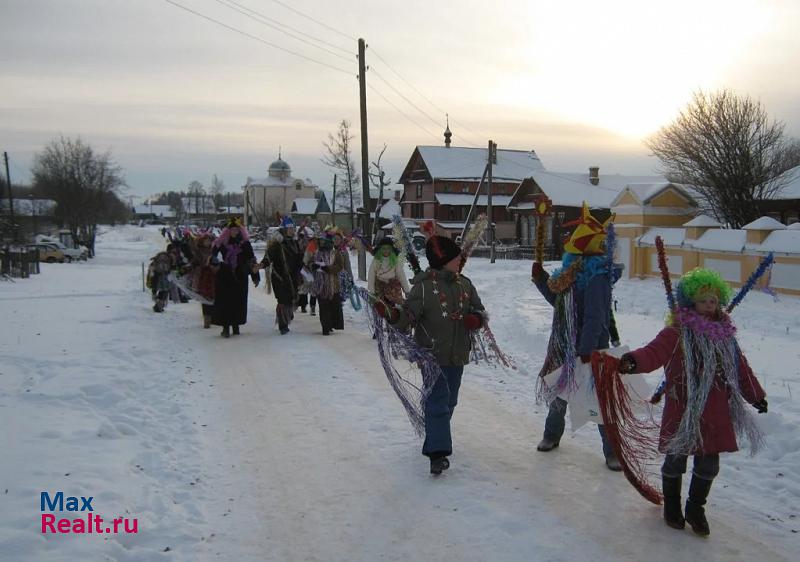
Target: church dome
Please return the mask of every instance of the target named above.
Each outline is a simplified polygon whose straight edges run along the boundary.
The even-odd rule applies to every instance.
[[[268,170],[271,175],[276,175],[291,172],[291,168],[279,155],[278,159],[271,163]]]

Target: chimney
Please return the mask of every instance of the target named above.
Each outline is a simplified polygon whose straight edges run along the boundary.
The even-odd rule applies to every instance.
[[[599,185],[599,167],[595,166],[591,166],[593,167],[589,167],[589,180],[592,185]]]

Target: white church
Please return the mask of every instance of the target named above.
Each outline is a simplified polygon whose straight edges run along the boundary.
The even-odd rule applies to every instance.
[[[308,178],[302,179],[293,177],[290,165],[282,159],[279,151],[278,159],[270,164],[267,178],[253,178],[248,176],[245,184],[242,188],[244,192],[245,208],[245,225],[273,223],[277,212],[283,215],[291,214],[293,208],[307,207],[309,203],[313,201],[316,209],[317,199],[316,195],[319,187]]]

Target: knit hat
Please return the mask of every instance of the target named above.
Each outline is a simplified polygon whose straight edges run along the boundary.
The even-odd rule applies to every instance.
[[[449,262],[455,258],[461,256],[461,249],[451,238],[437,235],[434,235],[429,238],[426,244],[426,256],[431,268],[436,269],[440,269]]]
[[[695,301],[704,295],[712,294],[717,297],[720,306],[725,306],[730,300],[732,293],[730,286],[725,282],[717,271],[704,268],[694,268],[681,277],[675,289],[676,298],[680,306],[690,308],[694,306]]]
[[[396,247],[393,240],[387,236],[381,239],[375,246],[373,249],[373,255],[377,255],[379,250],[383,246],[387,246],[391,247],[393,252],[397,255],[399,254],[399,250]]]

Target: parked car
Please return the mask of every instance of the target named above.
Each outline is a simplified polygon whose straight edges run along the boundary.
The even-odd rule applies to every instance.
[[[70,262],[76,260],[86,260],[88,256],[88,249],[84,246],[77,248],[70,248],[66,246],[61,242],[54,238],[41,235],[36,237],[36,243],[54,246],[65,255],[65,261]]]
[[[63,263],[67,260],[67,256],[57,247],[51,244],[43,244],[40,243],[36,244],[31,244],[27,247],[38,251],[38,259],[40,262],[55,263]]]

